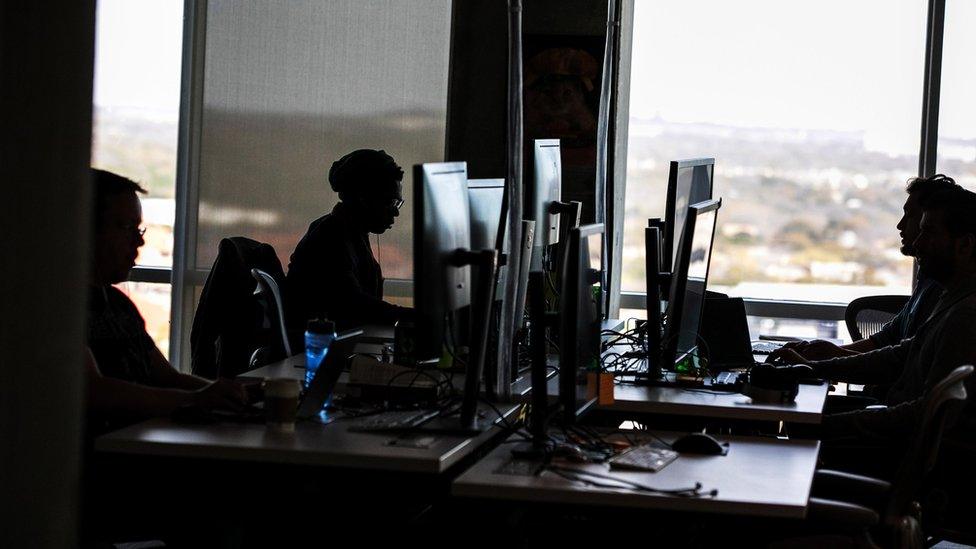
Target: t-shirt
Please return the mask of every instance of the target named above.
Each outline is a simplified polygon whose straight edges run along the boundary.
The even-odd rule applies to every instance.
[[[932,314],[943,293],[943,287],[929,278],[919,278],[915,288],[908,301],[898,314],[889,321],[876,333],[870,336],[877,348],[896,345],[903,340],[914,336],[919,326],[923,324]]]
[[[89,296],[87,326],[87,342],[102,375],[145,385],[151,385],[150,362],[155,345],[145,328],[145,323],[136,307],[126,295],[113,286],[92,286]]]
[[[382,300],[383,279],[380,266],[373,256],[367,233],[357,229],[353,214],[341,201],[330,213],[313,222],[292,255],[287,275],[287,315],[292,329],[304,329],[307,320],[314,318],[328,318],[336,322],[340,330],[368,324],[392,324],[405,315],[407,310]]]

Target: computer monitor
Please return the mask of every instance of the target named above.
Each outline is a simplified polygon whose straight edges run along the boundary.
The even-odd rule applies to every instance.
[[[698,338],[709,269],[717,215],[722,202],[718,199],[694,204],[687,208],[684,227],[679,243],[667,312],[667,320],[663,340],[662,367],[672,368],[697,355]]]
[[[467,190],[470,218],[470,242],[472,250],[495,249],[504,200],[505,184],[505,179],[470,179],[467,183]],[[501,290],[504,286],[504,266],[501,266],[495,291],[495,301],[501,300],[502,295]],[[472,285],[477,286],[477,272],[472,272]],[[508,240],[506,231],[506,242]]]
[[[670,162],[665,221],[661,254],[661,270],[667,272],[672,271],[677,252],[675,240],[682,235],[688,206],[711,199],[713,191],[714,158],[700,158],[699,159],[679,160]]]
[[[414,166],[414,294],[416,326],[413,336],[413,356],[419,360],[441,357],[445,337],[457,333],[456,326],[452,325],[454,312],[471,303],[471,266],[457,264],[453,257],[457,250],[471,250],[471,234],[466,163],[462,162],[433,163]]]
[[[526,186],[525,218],[536,221],[532,255],[531,270],[543,269],[543,254],[546,248],[559,242],[559,216],[552,204],[560,202],[561,190],[561,172],[560,141],[556,139],[536,139],[533,144],[532,178]]]
[[[603,297],[606,286],[602,269],[602,257],[604,230],[603,224],[591,224],[578,227],[569,231],[562,277],[563,291],[560,301],[560,320],[559,327],[560,363],[559,370],[560,400],[564,422],[571,424],[595,403],[596,397],[587,397],[586,373],[600,370],[601,322],[603,318]]]
[[[471,305],[470,340],[471,349],[466,362],[463,396],[458,421],[442,417],[424,427],[476,433],[486,427],[477,421],[477,403],[482,378],[493,289],[490,278],[497,264],[497,251],[493,249],[471,250],[470,215],[467,190],[466,162],[420,164],[414,167],[414,223],[415,327],[411,338],[398,338],[398,343],[409,341],[414,359],[439,358],[445,341],[456,354],[456,324],[455,311]],[[479,270],[477,287],[470,286],[472,268]]]

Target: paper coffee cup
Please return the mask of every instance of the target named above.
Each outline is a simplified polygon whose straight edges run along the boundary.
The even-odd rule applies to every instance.
[[[263,384],[265,396],[264,405],[265,409],[267,426],[280,431],[293,432],[295,428],[295,421],[301,387],[298,380],[286,378],[266,378]]]

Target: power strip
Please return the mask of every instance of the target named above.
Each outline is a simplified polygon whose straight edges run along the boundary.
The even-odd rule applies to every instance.
[[[348,386],[351,394],[356,393],[365,400],[375,400],[414,401],[435,400],[439,397],[443,385],[439,382],[442,376],[437,370],[428,372],[391,363],[383,363],[369,356],[357,355],[351,363]]]

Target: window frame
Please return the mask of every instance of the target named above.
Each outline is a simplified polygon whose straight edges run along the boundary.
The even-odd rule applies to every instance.
[[[942,54],[946,0],[929,0],[926,28],[923,87],[918,177],[934,176],[936,170]],[[843,321],[847,303],[801,301],[769,300],[758,298],[744,298],[746,315],[793,319]],[[620,291],[619,308],[632,309],[645,309],[647,293]],[[618,82],[618,88],[630,89],[629,71],[621,71],[621,76],[627,78],[628,82]],[[619,202],[623,203],[626,185],[615,188],[619,193]],[[913,269],[912,284],[913,288],[917,278],[917,261]],[[622,250],[622,243],[615,245],[614,253],[619,257]],[[627,134],[626,125],[630,122],[626,119],[617,121],[624,126],[623,135]],[[626,61],[628,67],[632,62],[632,58]]]
[[[172,291],[170,355],[173,365],[184,371],[189,369],[189,347],[182,344],[189,338],[189,322],[184,322],[184,312],[193,308],[193,291],[204,284],[209,270],[187,268],[194,263],[195,248],[190,245],[196,237],[196,219],[188,215],[188,205],[195,203],[203,91],[202,87],[205,49],[207,0],[184,0],[183,62],[178,146],[173,267],[135,267],[128,279],[134,282],[171,283]],[[628,121],[634,0],[620,0],[618,15],[620,30],[617,52],[614,120],[607,192],[614,207],[608,211],[608,222],[615,227],[624,221],[614,213],[622,212],[625,198]],[[929,0],[926,30],[924,74],[918,176],[934,175],[936,168],[942,54],[946,0]],[[747,314],[770,317],[838,321],[843,319],[847,303],[783,301],[748,298],[745,302]],[[620,291],[620,262],[623,246],[622,238],[613,238],[611,280],[611,314],[619,315],[619,308],[644,309],[646,298],[645,293]],[[392,297],[412,297],[413,282],[405,279],[386,280],[386,294]]]

